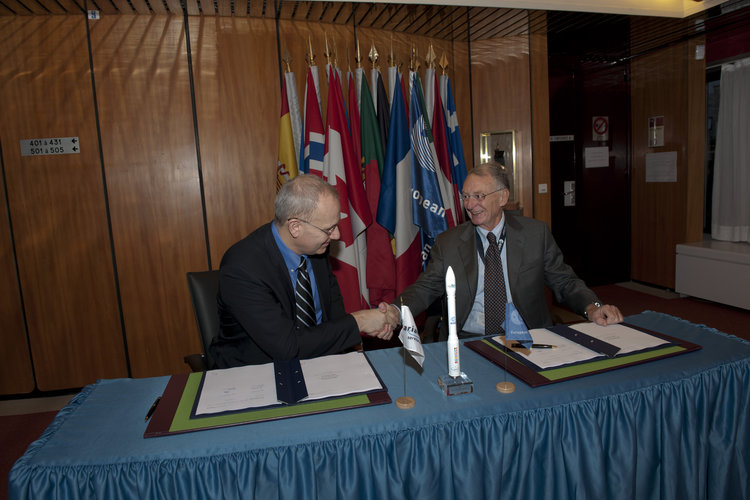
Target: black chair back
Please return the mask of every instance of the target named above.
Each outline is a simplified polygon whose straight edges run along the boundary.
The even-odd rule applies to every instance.
[[[193,369],[200,368],[204,370],[213,365],[208,355],[208,349],[214,337],[218,334],[219,326],[217,299],[219,280],[219,270],[187,272],[188,286],[201,339],[203,350],[202,360],[203,366],[194,366],[186,357],[186,361]]]

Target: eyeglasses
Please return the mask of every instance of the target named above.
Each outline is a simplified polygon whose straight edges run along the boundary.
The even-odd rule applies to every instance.
[[[335,224],[328,229],[324,229],[317,226],[303,219],[295,217],[291,218],[288,218],[287,221],[296,220],[307,224],[315,228],[324,233],[328,236],[330,237],[337,228],[339,224]]]
[[[476,201],[482,201],[488,196],[494,193],[502,190],[507,188],[502,187],[493,191],[488,193],[474,194],[469,194],[461,193],[461,197],[464,202],[468,201],[469,199],[473,199]]]

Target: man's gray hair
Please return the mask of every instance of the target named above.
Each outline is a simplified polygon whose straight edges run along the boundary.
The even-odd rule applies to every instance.
[[[510,189],[510,186],[507,174],[501,166],[491,163],[485,163],[473,167],[468,173],[468,175],[477,175],[483,177],[488,176],[494,180],[496,189]]]
[[[291,218],[297,218],[309,220],[316,208],[321,197],[325,195],[338,199],[338,193],[334,187],[315,175],[309,174],[303,174],[292,179],[283,184],[276,196],[274,204],[275,212],[275,221],[278,226],[283,225]]]

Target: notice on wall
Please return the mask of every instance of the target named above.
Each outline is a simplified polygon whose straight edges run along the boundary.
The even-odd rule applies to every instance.
[[[21,156],[37,156],[48,155],[71,154],[79,154],[80,150],[78,137],[60,137],[56,138],[45,138],[20,140]]]
[[[677,182],[677,151],[670,151],[672,152],[652,153],[646,154],[646,182]]]
[[[656,116],[648,118],[648,147],[664,147],[664,116]]]
[[[609,148],[605,146],[603,147],[588,147],[584,148],[584,167],[587,168],[609,167]]]

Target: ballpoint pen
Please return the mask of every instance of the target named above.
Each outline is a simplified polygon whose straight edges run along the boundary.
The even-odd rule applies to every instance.
[[[558,346],[547,344],[533,344],[532,343],[531,348],[535,348],[546,349],[556,348]],[[519,343],[515,343],[511,345],[511,347],[516,348],[524,348],[525,346]]]
[[[144,421],[148,421],[155,411],[160,401],[161,397],[157,397],[157,398],[154,402],[150,408],[147,413]]]

